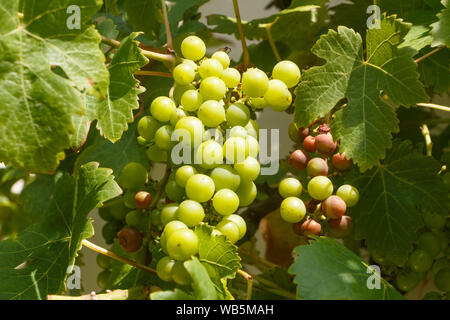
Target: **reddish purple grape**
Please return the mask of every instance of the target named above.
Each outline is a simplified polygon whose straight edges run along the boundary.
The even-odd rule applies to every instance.
[[[334,154],[332,158],[332,163],[335,168],[340,171],[344,171],[349,169],[351,168],[353,163],[352,159],[346,159],[345,154],[345,152],[341,153],[343,154],[338,153]]]
[[[307,236],[312,235],[316,235],[316,236],[320,235],[321,231],[321,226],[319,223],[312,219],[310,219],[303,222],[300,228],[302,235]]]
[[[308,176],[312,177],[319,176],[327,176],[328,174],[328,167],[327,163],[324,159],[316,157],[310,160],[307,165],[307,170]]]
[[[137,208],[142,209],[148,209],[149,206],[152,200],[152,198],[151,194],[145,191],[139,191],[135,196],[135,204]]]
[[[303,140],[303,148],[307,151],[312,153],[316,152],[316,138],[310,135]]]
[[[310,129],[308,127],[304,128],[302,128],[304,127],[300,128],[298,132],[300,142],[301,141],[303,141],[306,137],[310,135]]]
[[[319,133],[326,133],[330,132],[331,129],[330,128],[326,123],[324,123],[320,125],[318,129]]]
[[[331,195],[322,202],[321,208],[324,213],[328,218],[333,219],[338,219],[345,215],[346,211],[346,204],[344,200],[338,196],[334,195]]]
[[[315,146],[318,152],[319,152],[326,155],[330,154],[335,151],[336,147],[336,145],[333,140],[333,137],[328,133],[329,134],[324,134],[322,133],[315,137]]]
[[[307,165],[309,160],[309,156],[304,152],[301,150],[295,150],[291,155],[288,161],[290,165],[294,168],[298,170],[302,170],[306,168]]]
[[[328,224],[330,231],[334,236],[339,238],[343,238],[347,236],[351,233],[353,225],[352,220],[353,219],[349,216],[345,215],[338,219],[332,219],[328,220]]]
[[[128,252],[135,252],[139,250],[141,248],[143,240],[142,233],[141,235],[140,231],[132,227],[126,226],[118,233],[118,239],[119,243],[123,250],[127,251]]]

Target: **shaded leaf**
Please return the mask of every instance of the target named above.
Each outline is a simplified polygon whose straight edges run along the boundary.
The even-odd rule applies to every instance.
[[[448,0],[442,0],[441,2],[445,8],[437,15],[440,20],[432,25],[432,34],[434,39],[433,44],[434,46],[441,45],[445,45],[450,48],[450,11],[448,7]]]

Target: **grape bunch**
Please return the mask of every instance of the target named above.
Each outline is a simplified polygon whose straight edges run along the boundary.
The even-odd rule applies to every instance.
[[[294,233],[304,236],[323,234],[326,229],[330,235],[340,238],[348,236],[352,230],[352,218],[347,214],[347,209],[356,205],[359,199],[359,192],[355,187],[348,184],[341,185],[333,196],[334,186],[328,175],[334,175],[350,169],[353,164],[351,159],[347,159],[344,153],[335,152],[337,148],[337,144],[333,139],[327,124],[323,123],[313,128],[314,124],[307,128],[298,128],[295,123],[291,123],[288,129],[289,136],[300,148],[292,152],[289,158],[288,163],[298,175],[306,169],[306,173],[308,181],[306,191],[297,177],[288,177],[280,182],[278,188],[280,194],[284,199],[281,204],[280,209],[281,217],[286,221],[293,224]],[[334,172],[329,172],[330,157]],[[312,133],[316,131],[316,136]]]
[[[243,73],[230,66],[231,60],[225,51],[217,51],[210,58],[205,57],[206,47],[203,41],[195,36],[189,36],[181,43],[181,51],[184,58],[180,58],[172,73],[175,84],[168,96],[159,96],[151,102],[149,114],[142,117],[138,123],[138,142],[146,147],[146,154],[151,163],[165,162],[168,169],[167,177],[162,179],[162,194],[156,192],[158,186],[149,179],[147,170],[140,163],[129,163],[121,172],[119,182],[125,192],[122,202],[100,212],[108,222],[103,229],[105,239],[109,244],[117,240],[123,250],[134,255],[147,264],[153,248],[159,244],[165,255],[156,262],[157,275],[164,281],[171,281],[181,285],[189,285],[190,278],[182,263],[199,253],[199,240],[195,232],[197,226],[206,223],[214,228],[212,236],[223,235],[230,243],[235,243],[244,237],[247,231],[247,224],[239,214],[239,208],[250,206],[257,196],[257,189],[254,182],[260,174],[261,167],[258,160],[259,148],[259,127],[255,120],[255,112],[267,107],[280,112],[290,107],[293,99],[292,91],[300,79],[300,71],[297,65],[290,61],[281,61],[273,68],[271,79],[259,68],[249,68]]]

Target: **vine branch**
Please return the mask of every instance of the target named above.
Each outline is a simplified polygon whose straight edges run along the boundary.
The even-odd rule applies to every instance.
[[[253,287],[253,276],[246,272],[241,269],[240,269],[236,272],[240,275],[247,281],[247,287],[246,300],[251,300],[252,293]]]
[[[172,51],[173,49],[173,43],[172,36],[170,28],[170,23],[168,18],[167,7],[165,1],[166,0],[161,0],[161,5],[163,13],[164,20],[166,33],[166,37],[167,47],[169,51]]]
[[[429,130],[427,125],[425,124],[424,123],[421,127],[421,132],[425,139],[426,147],[426,155],[428,156],[432,156],[432,142]]]
[[[263,24],[259,26],[262,27],[264,27],[266,31],[269,43],[277,61],[281,61],[281,57],[274,41],[271,30],[272,26],[278,21],[279,17],[278,17],[272,22],[267,24]]]
[[[420,57],[413,62],[418,63],[424,60],[430,56],[443,49],[444,47],[445,46],[440,46],[431,51],[421,57]]]
[[[416,105],[423,107],[439,110],[443,111],[450,112],[450,107],[448,107],[440,105],[429,103],[419,103]]]
[[[237,21],[239,34],[240,34],[241,42],[243,50],[243,59],[244,67],[245,69],[249,67],[250,65],[250,57],[248,49],[246,43],[245,35],[243,29],[240,13],[238,4],[238,0],[233,0],[233,5]]]

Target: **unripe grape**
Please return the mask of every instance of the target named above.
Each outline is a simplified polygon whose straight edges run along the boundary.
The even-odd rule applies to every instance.
[[[191,277],[184,266],[183,262],[179,261],[176,261],[171,270],[171,277],[173,281],[177,284],[182,286],[186,286],[190,284],[191,282]]]
[[[184,109],[188,111],[196,111],[200,106],[203,102],[203,98],[201,94],[200,94],[198,90],[186,90],[188,91],[184,92],[181,98],[181,103]]]
[[[210,77],[220,77],[222,74],[223,70],[224,70],[222,65],[218,60],[214,59],[207,59],[202,61],[198,69],[198,71],[200,75],[203,79]]]
[[[176,104],[181,104],[181,100],[182,96],[186,91],[191,90],[196,90],[196,87],[191,84],[185,85],[184,86],[177,84],[175,84],[173,92],[173,98]]]
[[[312,153],[316,152],[316,142],[315,137],[314,137],[310,135],[306,137],[305,137],[303,141],[303,148],[307,151]]]
[[[293,62],[288,60],[284,60],[277,63],[273,69],[272,76],[274,79],[278,79],[284,82],[289,89],[297,85],[300,80],[301,74],[299,67]]]
[[[173,129],[178,121],[182,118],[186,117],[187,115],[183,108],[182,107],[178,107],[172,115],[170,119],[170,122],[172,126],[172,130]]]
[[[280,212],[282,219],[290,223],[296,223],[301,221],[305,216],[306,212],[306,208],[302,200],[296,197],[289,197],[285,199],[281,202],[280,208]]]
[[[165,225],[165,226],[163,230],[163,236],[164,234],[167,238],[168,237],[174,233],[175,231],[183,229],[188,229],[188,227],[182,222],[178,220],[174,220],[169,222]],[[178,206],[177,207],[178,209]]]
[[[224,82],[228,89],[229,88],[234,88],[238,86],[241,80],[241,75],[237,69],[233,68],[226,68],[223,72],[221,76],[221,78]]]
[[[216,229],[220,232],[227,237],[228,240],[232,243],[234,243],[238,241],[240,236],[239,227],[232,221],[227,220],[223,220],[217,224]]]
[[[226,216],[231,214],[235,212],[239,207],[239,198],[237,194],[233,191],[229,189],[222,189],[217,191],[212,200],[213,206],[216,211],[220,214]]]
[[[204,56],[206,52],[206,48],[205,44],[202,39],[196,36],[188,36],[182,41],[181,45],[181,49],[183,56],[187,59],[189,59],[195,61],[199,60],[204,57]]]
[[[248,123],[250,119],[250,112],[248,108],[245,104],[237,102],[232,104],[227,108],[226,112],[226,116],[227,124],[232,127],[237,126],[241,126],[245,127]]]
[[[123,196],[123,203],[127,208],[134,209],[136,208],[135,201],[134,202],[135,194],[137,194],[133,191],[128,191],[130,192],[125,192]]]
[[[174,81],[178,84],[183,85],[187,85],[193,81],[195,77],[195,69],[189,64],[185,63],[181,63],[174,68],[172,73],[173,75]]]
[[[275,80],[269,80],[268,88],[264,95],[264,98],[268,105],[275,111],[281,112],[286,110],[290,106],[292,102],[292,96],[289,90],[285,84],[280,80],[273,79]]]
[[[240,216],[236,214],[232,214],[223,218],[222,221],[231,221],[235,223],[239,230],[239,239],[243,238],[245,236],[247,229],[246,223],[244,219]]]
[[[127,189],[131,189],[139,187],[145,184],[148,178],[148,174],[146,168],[141,164],[137,162],[129,162],[122,170],[120,174],[119,182],[123,188]]]
[[[145,140],[149,141],[153,139],[155,134],[157,130],[161,125],[161,123],[151,116],[144,116],[139,120],[137,129],[140,136],[142,136]]]
[[[436,275],[438,271],[444,268],[450,267],[450,258],[446,256],[442,256],[444,257],[441,257],[436,260],[435,261],[432,267],[432,271],[434,275]]]
[[[249,135],[245,138],[247,152],[250,157],[257,158],[259,153],[259,143],[257,139]]]
[[[301,232],[302,235],[307,236],[314,235],[319,236],[321,232],[321,226],[319,223],[312,219],[310,219],[303,222],[300,228]]]
[[[209,77],[207,78],[202,80],[200,85],[200,89],[199,90],[202,96],[205,101],[210,100],[220,100],[224,97],[227,90],[227,88],[225,84],[220,78],[216,77]]]
[[[310,180],[307,187],[309,195],[313,198],[317,200],[323,200],[327,198],[332,194],[333,190],[333,186],[331,180],[326,177],[322,176],[316,176]]]
[[[309,135],[309,128],[298,128],[298,126],[295,122],[291,122],[288,128],[288,134],[290,138],[293,142],[298,143],[299,141],[303,141],[305,137]]]
[[[227,161],[227,163],[234,163],[232,164],[238,163],[244,161],[248,154],[247,146],[246,141],[245,139],[237,137],[229,137],[225,142],[223,146],[223,153]]]
[[[199,164],[203,168],[207,169],[211,169],[223,163],[223,149],[220,144],[213,140],[209,140],[202,143],[197,149],[195,155],[195,162]]]
[[[317,158],[313,158],[308,162],[307,166],[307,170],[308,176],[312,177],[319,176],[327,176],[328,174],[328,167],[327,163],[324,159],[315,157]]]
[[[359,200],[359,194],[358,190],[354,187],[350,185],[346,184],[339,187],[336,193],[336,195],[343,199],[348,207],[352,207],[356,205]]]
[[[432,257],[425,251],[421,249],[417,249],[411,253],[408,260],[408,263],[412,271],[417,272],[423,272],[427,271],[431,268],[433,261]]]
[[[112,263],[111,258],[103,254],[98,254],[96,260],[97,263],[100,268],[105,269],[109,269],[112,267]]]
[[[158,147],[163,150],[167,151],[171,149],[173,147],[174,143],[171,139],[171,138],[173,131],[173,127],[170,125],[164,125],[157,130],[155,134],[155,142]]]
[[[328,224],[330,231],[335,237],[342,238],[346,237],[351,234],[352,229],[353,225],[351,217],[345,215],[341,217],[341,218],[328,220]]]
[[[188,179],[185,186],[186,194],[190,200],[194,200],[201,203],[210,200],[214,194],[215,188],[213,180],[209,177],[203,174],[195,174]]]
[[[350,159],[346,159],[345,156],[345,152],[341,154],[339,153],[334,154],[332,158],[332,163],[335,168],[340,171],[344,171],[350,169],[353,163],[354,162]]]
[[[236,191],[237,196],[238,194],[240,206],[243,207],[249,206],[255,199],[257,194],[257,190],[256,186],[253,181],[241,181],[241,182],[238,189]]]
[[[215,52],[211,57],[213,59],[215,59],[221,63],[224,70],[226,70],[229,66],[231,61],[229,55],[225,52],[220,50],[220,51]]]
[[[167,236],[166,247],[169,256],[178,261],[183,261],[189,258],[198,253],[198,239],[196,234],[192,230],[188,229],[180,229],[175,231],[170,235]]]
[[[242,90],[244,94],[250,97],[254,98],[263,96],[267,90],[269,84],[269,80],[266,74],[262,71],[256,68],[250,68],[243,74],[242,81]]]
[[[197,173],[197,171],[193,166],[187,165],[185,165],[177,169],[175,176],[175,180],[176,182],[179,186],[184,188],[188,179],[193,175]]]
[[[416,273],[414,272],[401,271],[401,272],[397,274],[397,276],[395,280],[395,283],[398,289],[404,292],[408,292],[415,288],[417,285],[419,281]]]
[[[105,224],[102,229],[102,235],[107,245],[108,244],[112,244],[114,241],[114,239],[119,231],[121,227],[121,223],[120,223],[116,221],[110,221]]]
[[[432,291],[427,293],[423,296],[422,300],[442,300],[442,295],[439,293],[435,291]]]
[[[418,248],[422,249],[428,253],[432,257],[436,257],[434,256],[438,255],[441,250],[441,241],[439,237],[435,234],[431,232],[425,232],[419,236],[418,243]]]
[[[202,141],[204,130],[203,124],[199,118],[190,116],[181,119],[176,123],[174,134],[177,133],[177,129],[182,134],[184,133],[190,137],[185,137],[191,141],[184,141],[185,136],[182,136],[181,140],[186,143],[190,143],[191,148],[198,144]]]
[[[197,115],[200,120],[208,127],[218,127],[221,123],[225,121],[225,110],[223,106],[217,101],[213,100],[209,100],[204,102],[203,102],[201,106],[199,107]]]
[[[335,195],[331,195],[322,202],[322,204],[321,208],[324,213],[328,218],[333,219],[338,219],[345,215],[346,209],[346,203],[340,197]]]
[[[250,156],[249,156],[242,162],[236,163],[234,166],[235,170],[237,171],[241,178],[241,181],[254,181],[259,176],[260,170],[260,165],[258,161],[254,158]]]
[[[252,119],[250,119],[248,123],[244,128],[246,129],[248,135],[253,137],[256,139],[258,139],[259,135],[259,125]]]
[[[294,178],[284,178],[280,183],[278,187],[278,190],[280,194],[283,198],[293,197],[297,197],[301,195],[302,189],[302,185],[301,183],[298,179]]]
[[[97,277],[97,284],[100,288],[105,289],[106,289],[109,278],[111,274],[111,271],[109,270],[104,270],[100,272]]]
[[[165,96],[160,96],[153,100],[150,107],[152,116],[158,120],[162,122],[165,122],[169,121],[171,116],[174,111],[175,113],[176,106],[174,102],[169,98]]]
[[[288,161],[289,164],[294,168],[298,170],[302,170],[306,168],[309,161],[309,157],[306,153],[301,150],[295,150],[291,155]]]
[[[430,229],[440,229],[444,227],[446,223],[447,217],[446,215],[442,215],[437,213],[433,213],[428,211],[424,211],[423,216],[424,222],[426,227]]]
[[[230,129],[229,134],[230,137],[238,137],[246,139],[247,137],[247,132],[245,128],[241,126],[235,126]]]
[[[317,151],[321,153],[326,155],[330,154],[335,151],[336,147],[336,145],[333,140],[332,136],[329,134],[320,134],[315,137],[315,144]]]
[[[193,227],[197,225],[202,222],[205,216],[204,210],[201,204],[195,201],[191,200],[185,200],[181,202],[178,208],[177,215],[178,219],[189,227]]]
[[[211,170],[210,176],[214,182],[216,191],[223,189],[229,189],[233,191],[237,190],[240,184],[241,179],[239,174],[235,169],[228,165],[221,165]]]
[[[184,188],[180,187],[176,182],[174,178],[170,178],[172,179],[169,179],[165,186],[165,192],[168,198],[173,201],[180,201],[184,196],[185,195]]]
[[[175,260],[174,260],[167,256],[165,256],[159,260],[156,266],[156,271],[159,278],[167,282],[172,281],[172,270],[175,264]]]
[[[450,268],[447,267],[440,270],[439,270],[435,276],[434,281],[436,287],[440,290],[444,292],[450,292]]]
[[[127,213],[125,220],[126,224],[131,227],[133,227],[139,230],[144,232],[147,230],[148,226],[148,222],[146,214],[138,210],[134,210]]]
[[[259,97],[255,98],[251,98],[249,101],[250,104],[252,108],[260,110],[267,108],[269,106],[264,98],[265,97]]]
[[[155,144],[149,146],[146,151],[146,155],[149,160],[156,163],[157,162],[163,162],[167,160],[167,151],[163,150],[160,148]]]
[[[124,251],[131,252],[135,252],[141,248],[143,240],[142,233],[141,235],[140,231],[135,228],[126,226],[118,233],[118,239],[119,243]]]
[[[177,220],[177,216],[178,204],[174,203],[170,203],[163,207],[160,213],[160,219],[163,225],[167,225],[168,223],[172,221]]]

